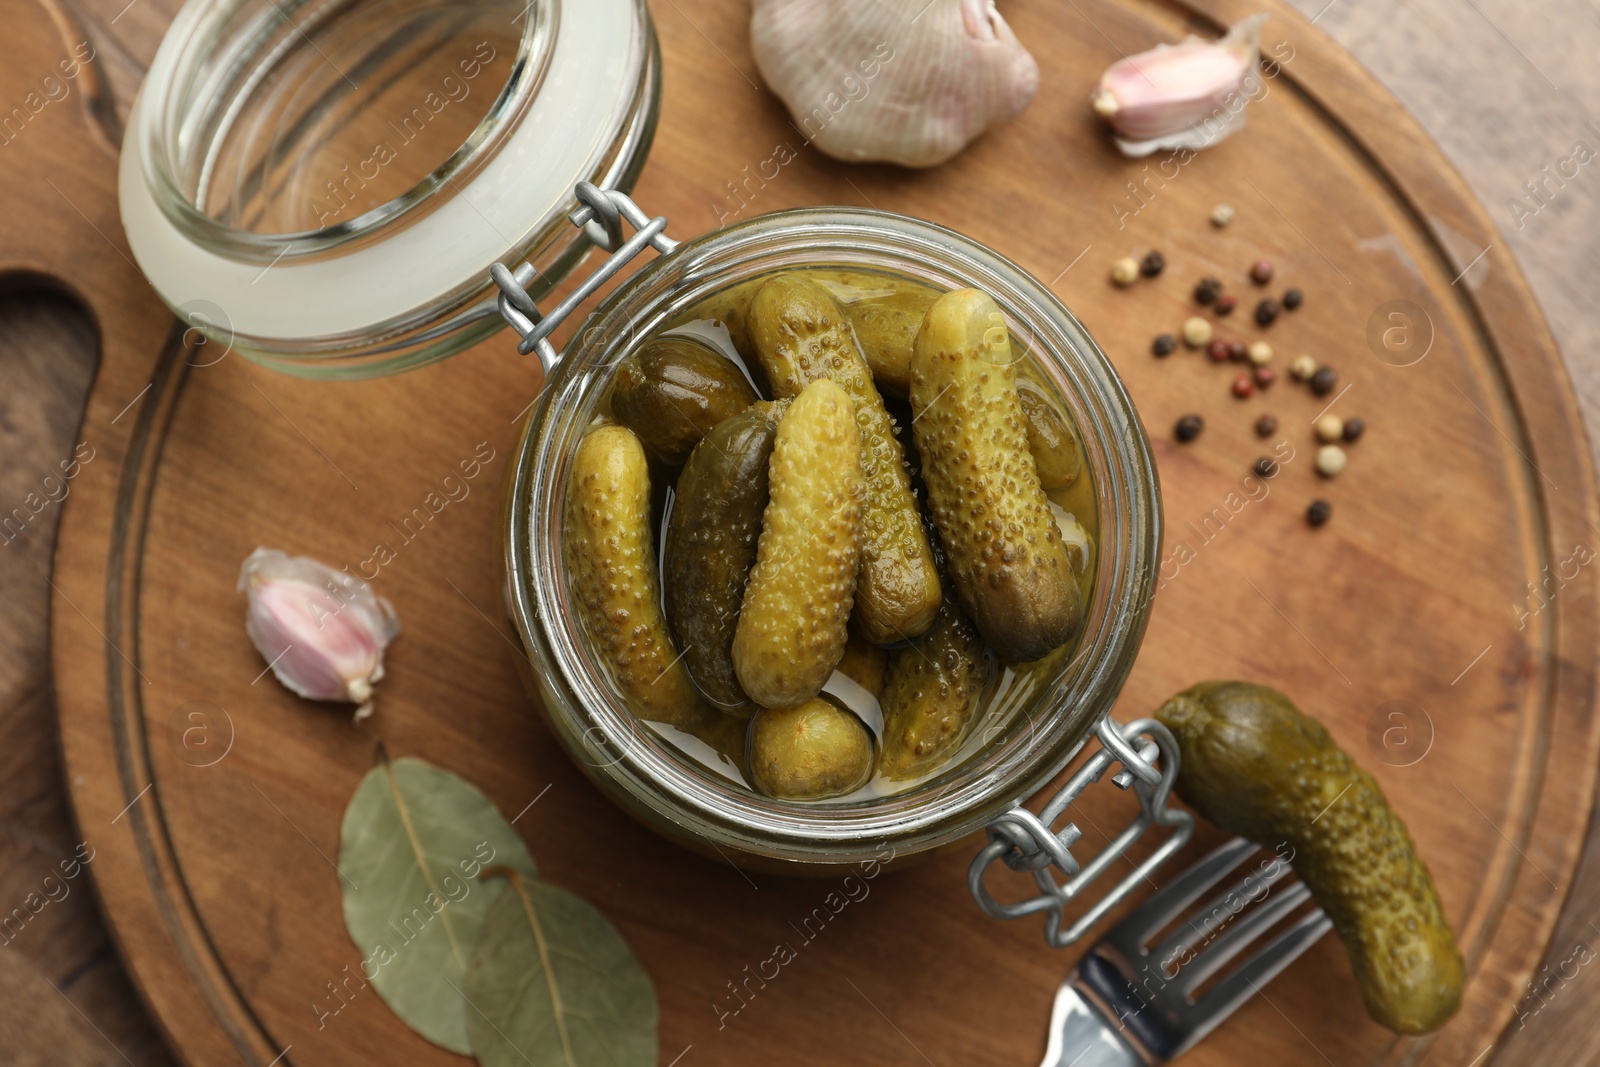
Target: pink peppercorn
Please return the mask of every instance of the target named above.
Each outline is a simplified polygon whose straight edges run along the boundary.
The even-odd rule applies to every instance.
[[[1252,396],[1256,392],[1256,387],[1249,374],[1241,373],[1234,380],[1232,384],[1232,392],[1235,397],[1242,399]]]

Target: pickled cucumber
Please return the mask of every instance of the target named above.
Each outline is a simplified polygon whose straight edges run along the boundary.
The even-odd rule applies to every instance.
[[[915,338],[928,311],[941,294],[937,289],[876,277],[877,284],[890,290],[840,304],[851,324],[877,388],[886,397],[908,397]],[[1042,382],[1023,372],[1016,382],[1028,428],[1029,447],[1038,468],[1042,487],[1048,490],[1069,487],[1077,477],[1082,463],[1080,444],[1070,418]],[[822,271],[820,279],[825,286],[831,273],[854,280],[854,275]]]
[[[1245,682],[1203,682],[1169,700],[1156,714],[1181,744],[1178,794],[1200,814],[1223,829],[1275,849],[1284,844],[1293,849],[1292,865],[1344,940],[1368,1012],[1376,1021],[1398,1032],[1414,1034],[1436,1030],[1457,1011],[1462,991],[1464,965],[1428,871],[1418,856],[1403,822],[1389,805],[1376,781],[1335,744],[1324,727],[1274,690]]]
[[[932,629],[912,644],[891,654],[881,702],[884,718],[883,744],[878,766],[880,774],[892,780],[905,780],[927,774],[952,755],[966,738],[989,673],[989,660],[978,634],[956,605],[947,599]]]
[[[843,656],[835,670],[851,679],[875,700],[881,700],[886,674],[889,654],[881,647],[867,641],[851,627]]]
[[[678,654],[661,614],[656,559],[651,524],[649,471],[645,453],[636,435],[624,426],[606,425],[590,431],[579,444],[573,463],[564,515],[564,554],[572,591],[580,617],[602,659],[610,665],[617,685],[638,716],[694,732],[702,726],[706,709]]]
[[[854,400],[867,488],[863,526],[863,555],[855,612],[864,636],[875,643],[888,645],[921,635],[932,625],[941,601],[940,584],[893,425],[842,312],[826,289],[800,274],[775,275],[756,292],[746,317],[750,337],[777,396],[793,396],[815,379],[832,379]]]
[[[843,304],[843,309],[854,331],[867,364],[880,391],[903,397],[909,393],[910,367],[915,339],[927,312],[940,293],[930,288],[906,286],[890,295],[870,297]]]
[[[978,290],[966,289],[942,295],[931,308],[917,337],[911,382],[914,437],[922,460],[931,513],[938,529],[960,604],[993,650],[1007,661],[1032,661],[1072,639],[1082,623],[1083,601],[1073,566],[1040,483],[1017,390],[1015,361],[1004,319],[994,301]]]
[[[1081,447],[1069,418],[1041,384],[1026,376],[1018,376],[1017,389],[1023,415],[1027,421],[1029,449],[1034,459],[1042,488],[1046,490],[1066,488],[1074,483],[1082,467]]]
[[[687,337],[660,337],[650,340],[621,363],[616,372],[611,399],[612,412],[618,421],[633,430],[650,453],[672,468],[680,467],[692,450],[717,424],[746,408],[757,399],[754,389],[736,364],[706,345]]]
[[[730,341],[737,353],[753,365],[758,362],[746,328],[746,315],[751,299],[760,283],[758,278],[721,291],[695,305],[693,312],[694,318],[718,322],[728,331]]]
[[[748,759],[752,781],[764,795],[781,799],[815,800],[847,794],[861,787],[870,778],[873,766],[873,744],[870,732],[857,717],[825,698],[817,696],[792,709],[760,708],[750,724]]]
[[[675,501],[664,539],[663,559],[666,609],[672,631],[684,649],[684,661],[693,680],[712,705],[725,712],[748,716],[754,709],[738,682],[732,659],[732,643],[748,575],[755,562],[763,515],[768,499],[768,469],[781,408],[772,402],[759,402],[716,426],[691,454],[677,482]]]
[[[756,562],[748,577],[731,652],[739,685],[759,706],[791,709],[819,693],[843,655],[862,548],[862,499],[865,493],[860,440],[851,399],[842,388],[825,378],[809,384],[794,400],[778,426],[769,469],[769,500],[764,512]]]

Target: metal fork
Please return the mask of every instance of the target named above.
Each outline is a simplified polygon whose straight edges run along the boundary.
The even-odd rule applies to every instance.
[[[1196,999],[1195,990],[1311,897],[1308,888],[1296,880],[1274,893],[1273,887],[1291,871],[1285,858],[1275,855],[1196,911],[1190,920],[1154,947],[1146,944],[1183,911],[1233,873],[1260,849],[1254,842],[1234,838],[1194,864],[1111,929],[1083,957],[1058,990],[1053,1009],[1048,1050],[1041,1067],[1137,1067],[1170,1061],[1195,1045],[1333,926],[1319,908],[1306,913]]]

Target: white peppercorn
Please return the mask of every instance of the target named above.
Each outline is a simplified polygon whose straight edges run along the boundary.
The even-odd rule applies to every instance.
[[[1191,347],[1198,348],[1204,346],[1211,340],[1213,331],[1211,323],[1205,318],[1195,316],[1186,320],[1183,327],[1183,335],[1185,343]]]

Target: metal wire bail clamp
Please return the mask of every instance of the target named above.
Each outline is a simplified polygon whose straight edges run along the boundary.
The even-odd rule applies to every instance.
[[[489,273],[500,290],[497,310],[522,338],[517,349],[524,355],[536,351],[547,374],[561,358],[547,338],[578,307],[649,245],[664,255],[678,247],[679,242],[665,236],[666,217],[649,218],[628,195],[612,190],[603,190],[588,182],[579,182],[574,190],[581,206],[567,217],[574,226],[582,229],[590,242],[612,254],[548,314],[542,314],[527,291],[538,271],[526,261],[512,271],[502,263],[492,263]],[[623,220],[635,228],[634,236],[623,242]]]
[[[990,840],[970,864],[968,886],[980,909],[995,919],[1009,920],[1046,912],[1046,940],[1057,949],[1074,943],[1139,886],[1158,867],[1187,843],[1193,831],[1193,815],[1167,805],[1181,763],[1177,742],[1168,729],[1154,719],[1142,718],[1122,727],[1107,716],[1096,729],[1100,747],[1036,815],[1019,805],[993,819],[987,827]],[[1101,778],[1114,762],[1125,768],[1113,775],[1114,785],[1134,789],[1141,805],[1139,815],[1085,867],[1069,851],[1083,834],[1071,821],[1057,831],[1050,829],[1083,791]],[[1160,825],[1172,830],[1162,845],[1075,921],[1065,927],[1065,908],[1152,827]],[[997,900],[985,885],[985,874],[996,860],[1013,870],[1030,872],[1041,892],[1021,901],[1006,903]],[[1066,880],[1059,883],[1052,871],[1060,871]]]

